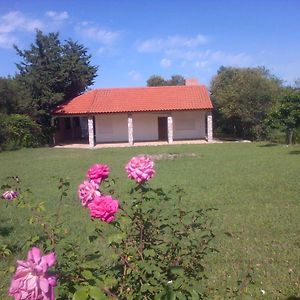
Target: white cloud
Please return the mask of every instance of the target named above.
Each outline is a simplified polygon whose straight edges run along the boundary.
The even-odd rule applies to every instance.
[[[17,39],[4,33],[5,34],[0,33],[0,48],[11,48],[12,46],[12,45],[17,43]]]
[[[118,31],[113,31],[94,26],[89,26],[89,22],[84,22],[84,25],[82,22],[76,29],[78,33],[86,38],[87,38],[94,41],[99,42],[105,45],[109,45],[116,41],[120,36],[120,32]]]
[[[240,53],[235,54],[231,53],[226,53],[222,51],[216,51],[211,54],[211,58],[212,60],[220,63],[225,65],[238,66],[243,66],[247,65],[251,63],[251,57],[247,54],[242,52]]]
[[[18,11],[12,11],[0,17],[0,47],[5,48],[10,48],[13,44],[18,42],[18,38],[16,36],[16,32],[32,32],[36,29],[40,29],[44,27],[43,23],[37,19],[32,19],[25,16],[22,12]]]
[[[61,22],[69,18],[69,15],[67,11],[60,12],[54,11],[48,11],[45,13],[47,17],[51,18],[54,22]]]
[[[38,28],[42,28],[43,24],[40,20],[27,18],[24,14],[18,11],[13,11],[1,16],[0,34],[1,33],[10,33],[16,31],[29,31],[29,32],[33,31]]]
[[[139,43],[138,46],[138,51],[141,52],[158,52],[167,50],[178,49],[176,48],[185,49],[192,49],[197,47],[208,43],[208,39],[205,35],[199,34],[194,37],[189,37],[177,35],[172,36],[168,36],[166,39],[158,38],[149,39]]]
[[[164,58],[162,60],[161,58],[160,65],[165,68],[166,68],[170,67],[172,63],[170,59]]]
[[[138,72],[134,70],[131,71],[127,74],[135,81],[141,81],[142,79],[142,75]]]

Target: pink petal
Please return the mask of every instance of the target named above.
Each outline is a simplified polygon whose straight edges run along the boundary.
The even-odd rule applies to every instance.
[[[44,293],[47,293],[49,289],[49,283],[47,279],[43,277],[42,276],[39,280],[39,284],[41,289]]]
[[[47,263],[48,267],[49,268],[53,266],[55,264],[56,260],[56,256],[54,252],[52,252],[42,257],[42,261],[45,261]]]
[[[35,262],[33,263],[38,263],[40,261],[41,257],[41,252],[39,248],[35,247],[33,247],[28,253],[28,260]]]

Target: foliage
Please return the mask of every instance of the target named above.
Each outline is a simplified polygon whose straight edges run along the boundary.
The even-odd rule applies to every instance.
[[[23,147],[36,147],[44,143],[45,139],[42,133],[41,126],[35,122],[28,116],[24,115],[14,114],[10,115],[0,114],[0,148],[7,149],[17,149]]]
[[[35,41],[28,50],[20,50],[16,45],[15,48],[22,61],[16,65],[19,71],[18,84],[22,87],[28,89],[32,100],[26,106],[31,109],[31,115],[38,119],[40,123],[44,125],[44,131],[50,127],[50,117],[51,109],[63,101],[69,100],[74,97],[85,91],[88,86],[92,85],[97,71],[97,67],[91,65],[90,61],[91,57],[84,46],[77,43],[71,40],[67,40],[64,44],[61,44],[58,33],[43,34],[41,30],[37,30]]]
[[[275,128],[283,128],[286,133],[287,139],[287,144],[292,144],[293,140],[293,135],[296,128],[300,126],[300,89],[287,88],[281,101],[269,115],[266,122],[270,127]]]
[[[217,120],[216,127],[220,127],[224,131],[243,138],[259,139],[264,138],[266,128],[262,122],[273,106],[276,102],[281,88],[281,82],[274,76],[269,73],[269,71],[262,67],[254,68],[244,68],[222,67],[218,70],[218,74],[212,79],[211,88],[212,99],[216,110],[216,115],[215,119]]]
[[[208,252],[212,250],[209,245],[214,236],[211,230],[207,219],[206,210],[200,209],[186,208],[184,202],[183,191],[175,187],[172,192],[165,193],[162,189],[152,189],[146,184],[140,184],[131,191],[131,202],[124,204],[123,213],[115,224],[116,230],[108,239],[110,246],[117,257],[117,261],[107,269],[107,274],[116,280],[117,285],[112,288],[112,292],[117,295],[118,299],[165,299],[171,292],[174,299],[189,299],[193,297],[198,300],[204,296],[200,283],[204,276],[204,270],[203,261]]]
[[[204,296],[200,283],[204,276],[204,258],[212,249],[209,245],[214,236],[211,230],[209,221],[206,214],[207,210],[188,207],[184,204],[185,192],[181,189],[173,187],[172,192],[165,193],[161,188],[153,189],[145,182],[140,183],[130,191],[130,202],[124,202],[115,222],[102,223],[98,220],[89,226],[89,234],[87,238],[87,249],[80,249],[78,242],[67,238],[67,232],[72,229],[62,220],[61,209],[65,204],[70,182],[60,178],[58,188],[61,192],[54,214],[48,214],[43,203],[33,204],[26,196],[22,196],[21,189],[9,184],[2,186],[2,189],[17,190],[18,200],[14,200],[13,205],[24,208],[30,211],[29,224],[40,227],[41,231],[38,235],[29,236],[23,247],[31,247],[36,244],[46,252],[53,251],[61,251],[62,255],[57,259],[56,268],[58,283],[58,299],[72,299],[76,300],[103,299],[202,299]],[[95,245],[106,243],[108,248],[113,254],[112,260],[104,261],[101,254]],[[114,193],[114,180],[103,180],[101,194]],[[106,226],[114,226],[110,231]]]
[[[179,75],[173,75],[172,74],[171,79],[168,80],[158,75],[151,75],[147,81],[147,86],[174,86],[185,85],[185,79],[183,76]]]
[[[268,143],[223,143],[208,145],[179,145],[97,149],[90,151],[83,149],[54,149],[44,148],[26,149],[0,153],[0,182],[3,183],[6,176],[19,174],[22,179],[22,185],[31,189],[34,203],[43,202],[47,214],[53,214],[57,205],[57,193],[56,180],[53,175],[70,178],[69,199],[65,198],[61,213],[61,220],[65,233],[65,244],[76,257],[72,266],[77,268],[72,274],[80,274],[85,267],[95,268],[104,262],[114,261],[114,253],[105,247],[106,241],[88,242],[88,237],[93,231],[93,226],[100,226],[104,230],[110,230],[103,235],[109,237],[114,230],[113,225],[102,225],[97,221],[91,222],[86,209],[80,209],[76,188],[81,181],[86,169],[101,157],[111,168],[111,176],[116,179],[114,197],[127,204],[131,199],[128,192],[133,185],[123,172],[124,164],[130,157],[143,153],[155,158],[157,175],[150,182],[151,187],[156,189],[162,187],[166,192],[172,189],[172,185],[180,185],[187,193],[183,203],[189,207],[202,208],[215,207],[219,209],[209,213],[213,219],[213,231],[216,236],[211,245],[217,248],[221,254],[209,254],[205,260],[205,274],[209,277],[204,282],[203,287],[208,299],[280,299],[287,299],[292,296],[299,297],[300,268],[299,205],[299,170],[300,145],[285,146]],[[25,258],[28,249],[18,250],[29,235],[33,237],[40,234],[35,224],[31,224],[29,229],[23,222],[31,218],[25,209],[14,208],[12,202],[4,209],[6,202],[0,200],[0,239],[12,251],[11,255],[0,258],[0,300],[10,300],[7,293],[16,260]],[[57,247],[58,262],[68,253],[62,247]],[[82,278],[81,282],[83,287],[87,285],[96,286],[93,281]],[[98,250],[99,261],[95,261],[90,254]],[[60,285],[56,290],[57,296],[61,293]],[[246,280],[250,272],[253,280]],[[92,274],[100,275],[92,269]],[[71,263],[65,269],[71,268]],[[264,297],[261,290],[265,291]]]

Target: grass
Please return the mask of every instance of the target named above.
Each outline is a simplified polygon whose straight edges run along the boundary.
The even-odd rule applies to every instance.
[[[299,297],[300,273],[300,183],[300,146],[287,147],[280,145],[271,145],[259,143],[226,143],[222,144],[124,148],[90,150],[54,149],[42,148],[0,153],[0,179],[2,184],[6,176],[18,175],[22,180],[23,186],[30,187],[36,197],[36,201],[45,201],[48,209],[52,209],[57,195],[55,176],[62,177],[69,177],[71,182],[70,207],[64,214],[64,218],[74,226],[73,234],[77,236],[79,241],[83,239],[85,215],[80,208],[76,195],[77,186],[82,180],[88,167],[95,162],[103,162],[109,164],[112,176],[118,177],[116,189],[121,200],[129,200],[126,192],[131,185],[124,172],[124,165],[133,155],[169,153],[177,154],[170,160],[166,154],[156,162],[156,177],[151,181],[153,185],[168,188],[178,183],[187,190],[186,199],[190,205],[218,208],[212,214],[214,231],[216,235],[214,245],[220,252],[211,254],[207,260],[206,269],[209,299],[298,299],[293,297]],[[8,209],[0,211],[0,237],[6,241],[21,241],[27,233],[19,225],[23,217]],[[9,278],[5,278],[0,284],[0,298],[5,300]],[[15,264],[15,256],[1,261],[0,268]]]

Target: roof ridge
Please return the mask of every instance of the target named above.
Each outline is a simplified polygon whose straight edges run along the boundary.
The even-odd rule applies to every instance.
[[[200,85],[186,85],[168,86],[153,86],[147,87],[149,86],[135,87],[120,87],[102,88],[96,88],[92,91],[103,90],[113,90],[136,89],[150,89],[167,88],[173,88],[194,87],[202,87],[207,88],[206,85],[202,84],[198,84]]]

